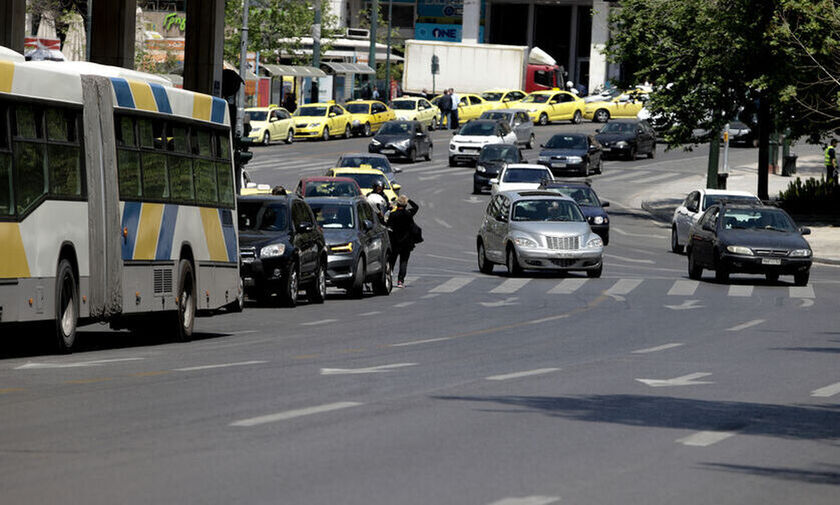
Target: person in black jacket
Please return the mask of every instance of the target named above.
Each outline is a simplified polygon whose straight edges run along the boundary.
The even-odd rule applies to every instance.
[[[392,246],[392,253],[389,259],[392,272],[398,256],[400,260],[397,287],[404,287],[407,265],[410,254],[417,242],[417,236],[419,229],[413,219],[419,209],[418,205],[404,195],[400,195],[396,202],[396,209],[390,213],[386,224],[390,230],[390,239]]]
[[[438,107],[441,112],[441,118],[440,122],[441,128],[443,128],[444,122],[448,122],[451,111],[451,98],[448,89],[445,89],[438,103]]]

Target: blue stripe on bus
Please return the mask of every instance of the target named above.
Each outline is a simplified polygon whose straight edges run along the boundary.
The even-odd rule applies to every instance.
[[[227,106],[227,102],[221,98],[213,97],[212,109],[211,114],[211,121],[216,123],[223,124],[225,116],[225,110]]]
[[[111,78],[112,83],[117,100],[118,107],[131,108],[135,108],[135,104],[129,84],[125,79],[119,78]]]
[[[163,213],[155,257],[156,260],[169,260],[171,257],[172,247],[177,219],[179,205],[165,204]]]
[[[157,106],[159,112],[163,113],[172,114],[172,111],[168,96],[163,86],[158,84],[150,83],[150,86],[156,102]]]
[[[237,245],[236,232],[233,223],[232,211],[229,209],[219,209],[220,219],[222,225],[222,229],[228,256],[228,261],[232,262],[237,260]]]
[[[122,260],[132,260],[134,251],[139,221],[142,205],[140,202],[125,202],[122,220],[122,225],[123,230],[127,230],[127,234],[123,236],[122,247]]]

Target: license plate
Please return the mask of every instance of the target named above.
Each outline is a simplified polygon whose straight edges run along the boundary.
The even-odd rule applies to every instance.
[[[243,285],[247,287],[252,287],[256,285],[255,279],[250,277],[247,277],[243,279]]]
[[[605,147],[603,147],[602,150],[603,152],[607,152],[611,151],[611,148]]]
[[[255,258],[247,257],[243,257],[245,258],[241,258],[242,263],[245,264],[249,264],[254,262],[255,260]]]
[[[762,265],[781,265],[781,259],[773,258],[763,258],[762,261]]]
[[[552,168],[566,168],[566,164],[564,163],[553,163],[551,164]]]
[[[395,154],[397,150],[393,149],[382,149],[381,152],[383,154]]]

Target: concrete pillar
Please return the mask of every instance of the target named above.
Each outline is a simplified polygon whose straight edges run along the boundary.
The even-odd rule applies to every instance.
[[[92,21],[90,57],[90,61],[97,63],[134,69],[135,46],[136,0],[115,0],[103,1],[92,1]]]
[[[535,11],[535,7],[534,0],[531,0],[527,7],[528,11],[527,32],[527,44],[529,48],[533,48],[535,44],[534,43]]]
[[[3,46],[23,54],[26,22],[26,4],[25,0],[0,0],[0,46]]]
[[[609,39],[609,29],[608,20],[610,5],[607,1],[595,0],[593,3],[593,14],[591,38],[590,51],[590,74],[588,86],[590,94],[598,87],[603,85],[608,76],[608,63],[605,55],[603,52]]]
[[[348,6],[345,0],[329,0],[329,14],[336,16],[338,23],[338,28],[345,28],[349,26],[349,22],[347,8]]]
[[[577,46],[578,40],[578,20],[579,10],[578,5],[573,5],[571,8],[569,35],[569,55],[568,57],[567,80],[571,81],[576,84],[578,83],[577,70],[577,62],[578,50]]]
[[[184,89],[203,93],[215,96],[221,96],[221,88],[223,64],[224,22],[224,0],[189,0],[186,4],[186,29],[185,38],[184,81]]]
[[[462,36],[462,42],[474,44],[478,43],[481,7],[481,0],[463,0]]]

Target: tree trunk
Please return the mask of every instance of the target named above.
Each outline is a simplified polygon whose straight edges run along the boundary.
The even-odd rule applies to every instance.
[[[758,174],[757,195],[760,200],[765,200],[769,199],[768,188],[769,146],[771,124],[769,100],[762,96],[760,100],[758,113],[759,135]]]

